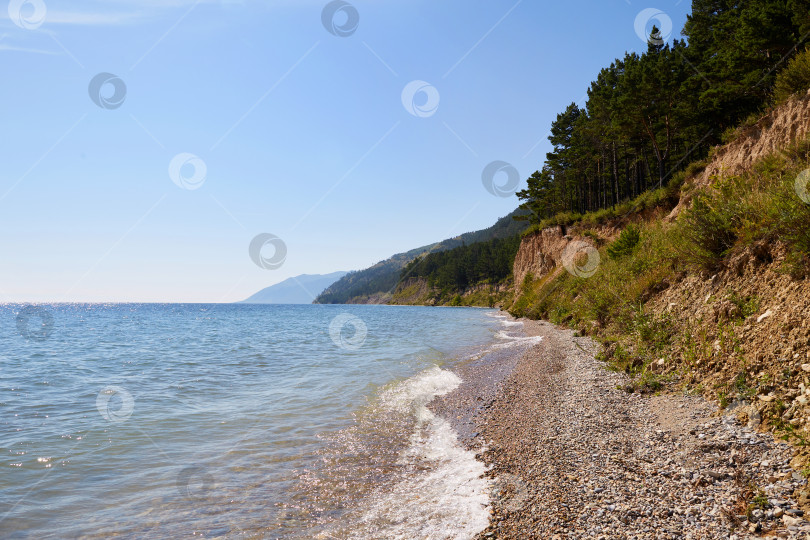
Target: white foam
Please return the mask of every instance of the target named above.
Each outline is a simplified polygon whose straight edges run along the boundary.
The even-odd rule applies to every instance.
[[[475,455],[461,446],[450,424],[430,411],[426,406],[435,396],[447,394],[459,386],[461,379],[452,372],[433,367],[385,392],[383,396],[385,405],[404,412],[410,410],[418,421],[407,448],[400,456],[400,464],[414,464],[419,472],[392,485],[381,488],[367,502],[356,535],[362,537],[402,539],[423,538],[428,539],[437,538],[469,539],[488,526],[489,518],[488,512],[490,481],[483,476],[487,469],[483,463],[475,459]]]
[[[501,324],[508,327],[513,326],[520,326],[522,327],[524,323],[521,321],[516,321],[505,320],[501,321]]]
[[[509,335],[505,330],[499,330],[494,336],[498,339],[502,339],[509,340],[518,339],[518,337]]]
[[[488,350],[497,350],[521,346],[529,346],[538,344],[543,340],[542,336],[521,337],[515,336],[511,336],[500,330],[495,336],[506,341],[505,343],[499,343],[490,346]]]
[[[486,471],[484,464],[476,460],[473,454],[465,450],[459,445],[455,434],[449,424],[443,419],[433,418],[425,435],[410,451],[415,454],[423,452],[422,459],[431,462],[429,468],[424,472],[386,488],[383,496],[376,497],[361,519],[362,526],[358,537],[365,537],[363,528],[368,527],[374,538],[410,539],[417,538],[434,539],[469,539],[487,527],[489,519],[488,511],[490,482],[482,477]]]
[[[420,408],[427,409],[426,405],[436,396],[444,395],[456,389],[463,382],[455,373],[434,366],[406,380],[387,390],[382,394],[381,399],[385,406],[400,412],[407,412],[411,409],[418,413]]]

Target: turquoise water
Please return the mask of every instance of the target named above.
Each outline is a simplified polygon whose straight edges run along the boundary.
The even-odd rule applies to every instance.
[[[456,444],[448,426],[423,407],[434,396],[451,390],[460,382],[448,369],[503,336],[503,324],[494,310],[376,306],[147,305],[0,305],[0,537],[163,537],[349,537],[364,529],[366,537],[430,537],[453,528],[461,538],[486,522],[486,494],[478,463]],[[385,495],[420,498],[426,519],[391,517]],[[442,505],[450,510],[448,515],[428,506]]]

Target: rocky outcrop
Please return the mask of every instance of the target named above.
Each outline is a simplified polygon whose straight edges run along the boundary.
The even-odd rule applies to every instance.
[[[399,284],[389,303],[399,305],[435,305],[436,303],[431,290],[426,279],[420,278],[409,278]]]
[[[346,301],[346,304],[353,304],[382,305],[387,304],[391,301],[392,295],[391,293],[385,293],[381,292],[368,296],[355,296]]]
[[[462,291],[443,291],[434,287],[430,287],[426,279],[422,278],[409,278],[399,284],[394,294],[387,303],[397,305],[458,306],[500,307],[504,299],[511,291],[510,283],[486,284],[479,284],[468,288]]]

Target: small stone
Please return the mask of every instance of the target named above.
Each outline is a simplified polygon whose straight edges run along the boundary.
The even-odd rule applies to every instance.
[[[769,308],[768,310],[757,318],[757,323],[759,323],[773,315],[773,311]]]
[[[801,365],[801,369],[806,372],[810,372],[810,363],[805,363]]]
[[[788,527],[793,526],[797,526],[803,521],[799,518],[795,518],[786,514],[782,516],[783,523]]]

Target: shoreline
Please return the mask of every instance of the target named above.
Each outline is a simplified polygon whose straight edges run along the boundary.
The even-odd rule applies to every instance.
[[[629,380],[622,374],[611,372],[593,357],[598,349],[594,341],[544,322],[523,320],[522,336],[539,338],[526,347],[509,347],[456,368],[463,382],[455,391],[432,400],[429,409],[452,424],[462,445],[478,453],[477,458],[486,464],[491,483],[489,526],[475,538],[750,538],[764,535],[782,538],[804,538],[810,534],[810,527],[792,494],[807,481],[789,467],[793,452],[787,444],[743,426],[732,415],[718,416],[717,407],[700,397],[671,394],[648,396],[627,393],[623,388]]]

